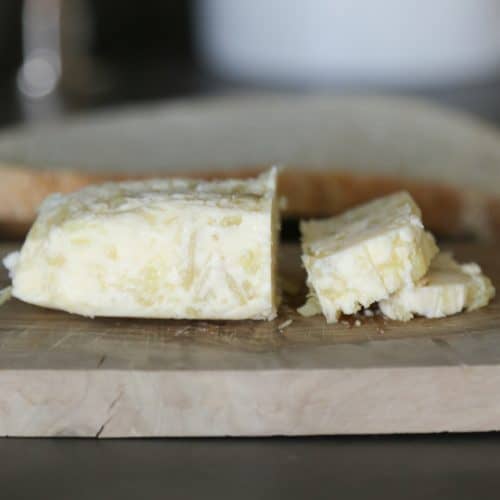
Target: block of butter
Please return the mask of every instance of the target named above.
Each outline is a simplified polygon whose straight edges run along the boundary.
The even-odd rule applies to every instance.
[[[420,210],[408,193],[400,192],[373,201],[350,210],[338,216],[322,220],[313,220],[301,223],[303,262],[307,272],[307,279],[310,292],[308,301],[299,312],[312,315],[318,309],[324,314],[328,322],[336,322],[341,314],[353,314],[363,307],[368,307],[373,303],[387,298],[403,286],[411,286],[426,274],[431,261],[438,249],[432,236],[424,230]]]
[[[495,294],[495,290],[491,282],[481,271],[480,267],[474,263],[460,265],[449,253],[445,252],[437,255],[432,262],[428,272],[415,287],[405,287],[378,304],[381,310],[388,318],[405,321],[410,320],[415,314],[431,318],[438,318],[454,314],[464,310],[469,311],[485,306]]]
[[[276,200],[276,168],[255,179],[208,182],[182,179],[123,182],[91,186],[69,195],[52,195],[41,205],[38,216],[19,254],[10,255],[4,260],[12,279],[12,295],[26,302],[88,316],[110,316],[156,318],[217,319],[272,319],[276,316],[277,302],[275,274],[279,218]]]

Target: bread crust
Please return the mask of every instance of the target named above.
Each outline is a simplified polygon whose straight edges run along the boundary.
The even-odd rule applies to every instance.
[[[365,201],[403,189],[411,193],[422,210],[425,225],[433,232],[440,236],[459,237],[470,235],[484,239],[500,239],[500,199],[466,188],[460,189],[435,182],[424,182],[402,177],[370,173],[356,173],[340,169],[317,169],[298,166],[285,168],[281,173],[278,184],[279,195],[286,198],[285,218],[305,218],[334,215]],[[150,177],[195,177],[207,179],[242,178],[254,176],[266,168],[262,166],[245,167],[228,170],[160,172],[137,175],[106,173],[88,173],[70,169],[64,170],[36,169],[24,166],[0,164],[0,230],[3,238],[20,238],[24,236],[35,218],[37,207],[46,196],[54,192],[68,193],[93,183]]]

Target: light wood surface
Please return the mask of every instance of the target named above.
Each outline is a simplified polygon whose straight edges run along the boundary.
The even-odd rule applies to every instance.
[[[284,303],[277,319],[271,322],[222,322],[113,319],[89,319],[32,306],[13,299],[0,308],[0,435],[21,436],[83,436],[116,437],[141,436],[346,434],[500,430],[500,304],[497,298],[485,309],[440,320],[418,319],[406,324],[377,318],[362,318],[360,327],[352,321],[328,326],[322,317],[302,318],[294,310],[303,301],[304,287],[297,246],[282,247],[281,273],[285,287]],[[497,247],[470,244],[455,246],[455,255],[461,260],[477,260],[498,289],[500,282]],[[1,274],[1,286],[8,284],[5,273]],[[13,247],[0,246],[2,255]]]

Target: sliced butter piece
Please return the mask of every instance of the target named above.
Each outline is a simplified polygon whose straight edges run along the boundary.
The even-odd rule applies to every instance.
[[[10,271],[13,283],[12,296],[30,303],[89,316],[113,316],[158,318],[249,319],[273,319],[276,315],[275,271],[279,220],[276,199],[276,168],[256,179],[207,182],[181,179],[126,182],[92,186],[70,195],[52,195],[45,201],[20,253],[7,257],[4,262]]]
[[[402,287],[411,285],[424,276],[433,257],[439,251],[431,234],[424,231],[420,210],[408,193],[400,192],[360,206],[333,218],[301,222],[303,262],[307,272],[310,300],[299,312],[311,314],[320,307],[328,322],[336,322],[341,313],[350,314],[356,313],[359,309],[386,298]]]
[[[403,288],[387,299],[380,302],[379,306],[384,315],[392,319],[406,321],[412,319],[414,315],[424,316],[430,318],[438,318],[458,313],[464,310],[471,311],[484,306],[495,296],[495,290],[490,280],[481,271],[480,267],[474,263],[459,265],[450,253],[440,253],[433,260],[427,274],[417,286]]]

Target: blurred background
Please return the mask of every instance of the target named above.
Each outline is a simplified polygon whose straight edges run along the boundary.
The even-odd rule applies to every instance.
[[[357,0],[238,0],[115,0],[1,0],[0,5],[0,126],[52,119],[80,111],[155,100],[204,95],[284,90],[294,92],[357,91],[424,96],[469,111],[494,122],[500,122],[500,3],[496,0],[380,0],[369,2]]]

